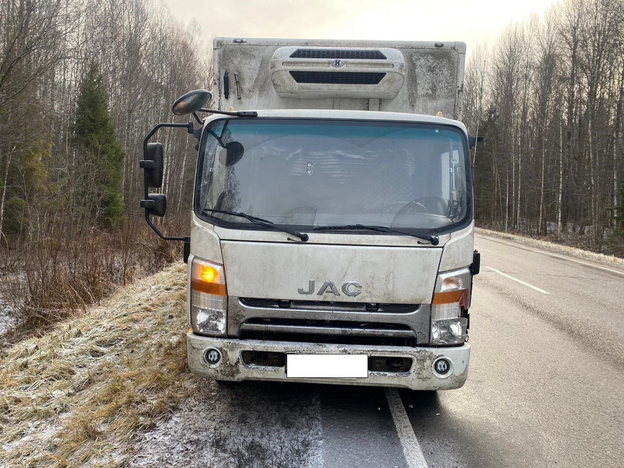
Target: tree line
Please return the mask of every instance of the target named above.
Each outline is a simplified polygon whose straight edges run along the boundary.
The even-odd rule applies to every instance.
[[[128,215],[136,214],[140,194],[138,160],[144,135],[155,122],[171,119],[170,106],[177,96],[195,87],[205,87],[209,76],[207,49],[200,46],[196,27],[184,27],[176,23],[164,7],[148,0],[0,0],[0,159],[0,236],[5,244],[18,245],[31,241],[47,231],[46,222],[67,223],[71,226],[94,220],[83,218],[76,208],[88,202],[85,190],[98,185],[103,167],[91,166],[83,145],[76,145],[76,130],[81,124],[78,106],[79,89],[85,79],[101,79],[114,129],[125,154],[120,169],[119,190]],[[180,159],[172,158],[165,174],[165,188],[174,193],[183,194],[192,171],[183,155]],[[186,135],[172,134],[165,136],[164,144],[171,153],[187,155],[189,146]],[[83,215],[90,219],[93,213],[88,209]],[[172,212],[180,211],[180,200]]]
[[[624,0],[567,0],[551,7],[541,17],[536,15],[525,21],[511,24],[494,44],[478,46],[473,52],[466,69],[465,121],[471,132],[485,138],[472,153],[475,170],[476,214],[478,223],[496,229],[550,237],[561,240],[573,238],[582,247],[624,256],[622,213],[624,166],[623,150],[624,56]]]
[[[69,296],[79,303],[97,299],[107,287],[100,279],[108,277],[111,282],[124,281],[139,258],[143,226],[136,227],[140,214],[138,203],[142,192],[142,175],[138,166],[144,137],[157,122],[173,120],[169,107],[177,97],[191,89],[208,87],[210,72],[208,57],[209,46],[200,41],[198,24],[187,26],[175,22],[167,8],[153,0],[0,0],[0,269],[26,269],[28,296],[49,295],[48,290],[58,289],[58,294],[49,301],[60,304]],[[193,153],[194,142],[185,133],[162,131],[159,136],[169,157],[165,169],[163,191],[172,195],[168,213],[170,219],[189,211],[195,160]]]

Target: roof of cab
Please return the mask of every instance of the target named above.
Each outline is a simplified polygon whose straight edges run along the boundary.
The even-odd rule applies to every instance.
[[[360,120],[371,121],[382,121],[413,122],[446,125],[450,125],[458,128],[467,134],[466,128],[462,122],[447,118],[428,115],[392,112],[370,111],[340,110],[290,109],[278,109],[276,110],[257,110],[258,118],[264,118],[320,119]],[[218,118],[224,118],[223,115],[214,114],[207,119],[207,121],[214,120]]]

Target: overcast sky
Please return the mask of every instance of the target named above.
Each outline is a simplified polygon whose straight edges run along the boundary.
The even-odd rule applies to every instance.
[[[469,52],[478,42],[494,41],[511,21],[526,18],[532,13],[541,13],[550,5],[563,0],[388,0],[382,1],[362,0],[163,0],[175,17],[187,23],[193,19],[201,26],[203,40],[210,42],[214,36],[289,38],[409,40],[438,41],[462,41],[467,43]]]

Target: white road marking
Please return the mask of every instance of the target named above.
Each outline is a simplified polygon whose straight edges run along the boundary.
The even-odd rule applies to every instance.
[[[624,275],[624,272],[604,267],[589,263],[581,261],[567,257],[555,254],[549,252],[545,252],[541,251],[546,255],[569,261],[587,266],[594,268],[621,275]]]
[[[428,466],[411,424],[407,415],[403,404],[397,390],[393,388],[386,388],[385,393],[395,426],[403,451],[406,462],[409,468],[428,468]]]
[[[516,244],[512,242],[508,242],[498,239],[494,239],[485,235],[481,234],[480,237],[490,241],[518,248],[532,252],[541,254],[565,260],[594,268],[621,275],[624,275],[624,271],[609,268],[597,265],[597,264],[586,262],[572,258],[568,256],[561,255],[545,250],[537,248],[533,248],[522,244]]]
[[[495,272],[507,278],[517,282],[523,285],[533,289],[541,293],[546,294],[550,294],[550,293],[542,289],[536,287],[530,284],[513,277],[500,271],[488,266],[487,268],[490,270]]]

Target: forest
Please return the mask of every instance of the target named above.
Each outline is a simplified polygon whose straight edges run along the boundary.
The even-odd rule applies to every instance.
[[[201,38],[199,24],[182,25],[156,0],[0,0],[0,300],[26,310],[31,329],[101,299],[117,286],[143,276],[180,257],[177,246],[160,241],[146,228],[138,202],[141,198],[142,178],[139,167],[143,138],[157,121],[176,121],[170,111],[171,102],[190,89],[210,88],[210,47]],[[552,240],[608,254],[624,256],[624,161],[623,154],[624,56],[624,0],[566,0],[541,15],[510,25],[494,43],[470,45],[464,90],[464,120],[471,134],[483,137],[471,154],[475,171],[475,212],[477,226]],[[159,136],[168,155],[163,190],[171,202],[162,228],[174,234],[187,231],[195,158],[194,143],[185,132],[163,132]]]
[[[0,269],[2,285],[0,299],[27,309],[33,326],[101,299],[115,287],[160,268],[164,264],[180,257],[174,246],[160,241],[146,227],[139,204],[142,194],[142,175],[139,167],[143,138],[158,121],[176,121],[169,108],[176,98],[189,90],[209,87],[209,52],[212,45],[201,42],[198,24],[180,25],[163,5],[153,0],[0,0]],[[178,155],[169,159],[164,176],[164,190],[172,196],[167,220],[173,227],[188,220],[194,168],[194,145],[183,132],[161,132],[166,153]]]
[[[624,182],[623,131],[624,77],[624,2],[620,0],[567,0],[553,6],[541,17],[535,16],[524,22],[510,24],[494,44],[479,44],[472,52],[466,69],[464,112],[464,120],[471,133],[483,137],[472,154],[475,172],[476,214],[477,225],[503,231],[545,238],[604,253],[624,256],[623,217]]]

